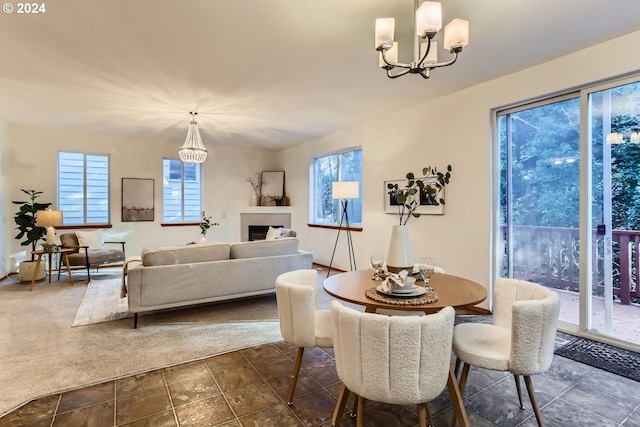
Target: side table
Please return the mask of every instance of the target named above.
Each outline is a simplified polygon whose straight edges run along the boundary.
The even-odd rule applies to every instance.
[[[35,282],[36,276],[41,260],[43,254],[48,254],[48,276],[49,274],[48,282],[51,283],[52,261],[52,253],[58,253],[64,258],[67,269],[68,274],[71,285],[73,286],[73,281],[71,271],[68,260],[68,254],[75,250],[71,248],[58,248],[60,249],[47,251],[48,250],[38,250],[30,252],[34,255],[37,255],[37,260],[35,268],[34,273],[30,287],[30,291],[32,291]]]

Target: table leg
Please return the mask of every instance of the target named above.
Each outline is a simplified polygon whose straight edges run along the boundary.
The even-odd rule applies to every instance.
[[[36,278],[39,267],[41,260],[42,254],[38,254],[37,259],[36,265],[33,273],[32,280],[30,287],[30,291],[32,291]]]
[[[449,373],[449,377],[447,383],[450,396],[451,400],[453,404],[454,413],[457,419],[462,427],[469,427],[469,422],[466,411],[464,407],[462,398],[456,379],[455,374],[452,367],[450,365]]]
[[[68,255],[65,251],[65,253],[63,253],[63,258],[64,258],[67,269],[69,280],[72,286],[74,285],[72,277],[72,275],[69,262],[68,259]]]
[[[48,262],[48,282],[50,285],[51,281],[52,263],[52,252],[48,252],[47,254]]]

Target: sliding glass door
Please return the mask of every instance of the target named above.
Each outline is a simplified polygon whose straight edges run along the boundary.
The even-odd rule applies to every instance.
[[[586,309],[585,328],[590,331],[640,345],[640,294],[638,286],[638,269],[640,257],[640,83],[633,81],[629,83],[600,86],[582,94],[587,106],[587,140],[590,144],[591,187],[590,208],[592,229],[591,280],[586,280],[589,299]]]
[[[498,251],[496,263],[499,276],[533,281],[554,289],[560,294],[562,302],[560,319],[565,328],[586,335],[600,336],[605,341],[623,341],[632,345],[640,345],[640,293],[637,270],[640,265],[640,84],[637,79],[596,87],[496,112],[496,134],[499,151],[499,229],[496,234]]]

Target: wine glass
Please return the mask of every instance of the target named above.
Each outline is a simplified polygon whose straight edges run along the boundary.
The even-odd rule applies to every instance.
[[[430,289],[429,283],[432,276],[434,272],[435,267],[433,258],[428,257],[421,260],[420,269],[420,276],[425,284],[425,288]]]
[[[372,268],[374,272],[373,280],[379,281],[384,280],[384,276],[382,267],[384,263],[384,255],[377,253],[372,253],[370,259]]]

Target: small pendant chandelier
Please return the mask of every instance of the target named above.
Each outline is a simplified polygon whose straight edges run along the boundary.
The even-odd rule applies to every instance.
[[[200,135],[195,117],[199,113],[195,112],[190,112],[192,118],[189,124],[188,132],[184,143],[180,148],[178,152],[180,160],[184,163],[203,163],[207,157],[207,149],[204,145]]]

